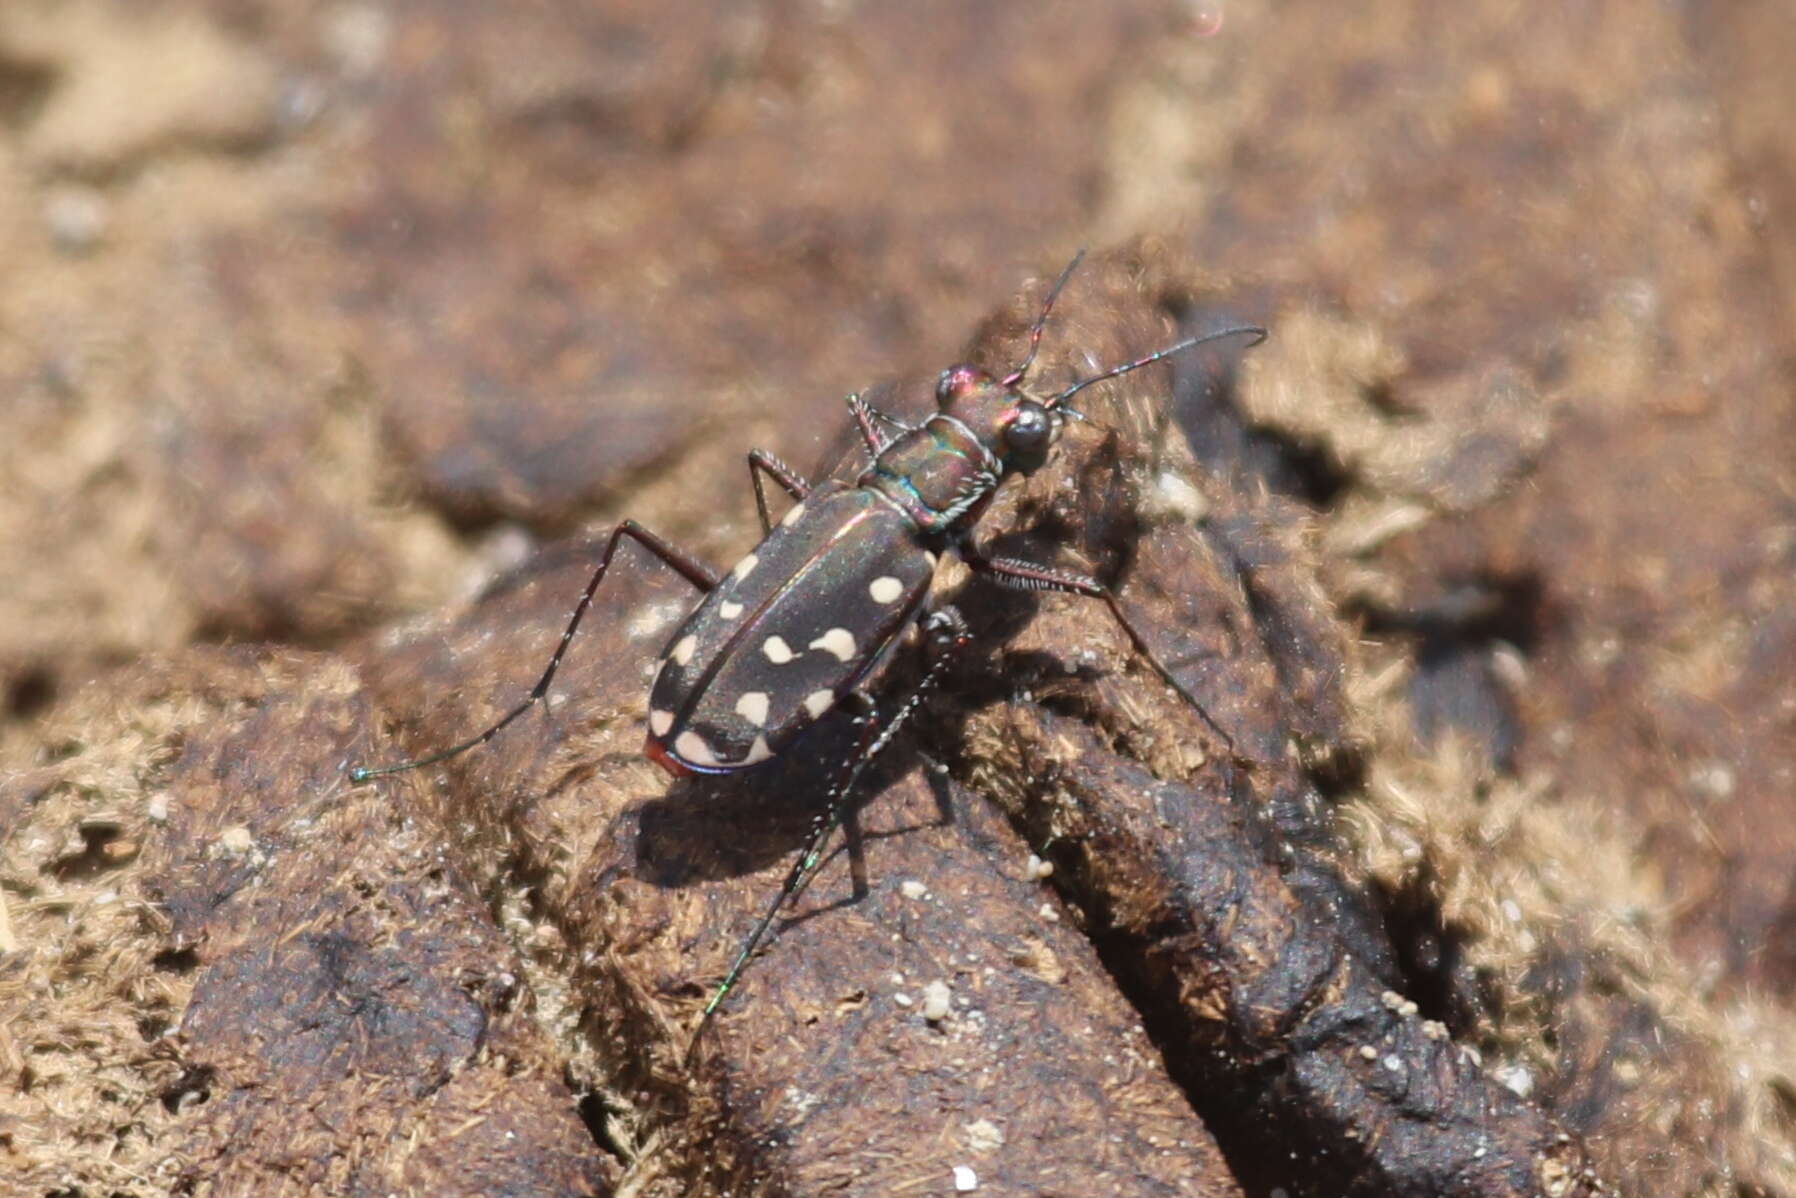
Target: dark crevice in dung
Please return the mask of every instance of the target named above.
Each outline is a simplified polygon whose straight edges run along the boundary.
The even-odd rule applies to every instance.
[[[38,667],[24,671],[13,679],[7,689],[5,703],[7,714],[14,720],[30,720],[48,709],[55,700],[58,692],[56,675],[48,668]]]
[[[570,1089],[580,1095],[576,1103],[577,1114],[596,1146],[614,1159],[627,1162],[631,1158],[625,1147],[615,1136],[612,1129],[612,1116],[617,1113],[605,1101],[599,1093],[590,1091],[583,1093],[577,1082],[571,1077],[565,1080]]]
[[[57,82],[57,71],[46,65],[22,60],[0,58],[0,130],[15,132],[27,127],[46,103]]]
[[[1446,1026],[1454,1040],[1474,1036],[1484,1015],[1477,978],[1465,954],[1466,935],[1446,922],[1433,892],[1432,878],[1421,877],[1398,892],[1375,888],[1374,900],[1383,917],[1388,940],[1393,947],[1400,979],[1393,989],[1418,1006],[1420,1018],[1433,1020]]]
[[[1530,574],[1508,577],[1488,576],[1447,583],[1433,596],[1405,607],[1373,607],[1357,613],[1370,636],[1408,642],[1413,648],[1414,673],[1407,691],[1415,734],[1424,744],[1434,744],[1451,731],[1481,746],[1491,766],[1504,772],[1512,768],[1523,734],[1513,695],[1499,672],[1498,655],[1506,650],[1532,655],[1544,635],[1546,622],[1542,583]]]

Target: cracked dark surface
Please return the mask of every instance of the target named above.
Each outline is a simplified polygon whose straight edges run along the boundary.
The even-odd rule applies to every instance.
[[[1219,29],[1167,5],[447,4],[23,1],[0,10],[0,393],[9,413],[0,474],[0,1156],[31,1192],[943,1194],[970,1168],[982,1194],[1796,1194],[1796,1020],[1791,1017],[1792,546],[1786,13],[1770,5],[1376,5],[1228,6]],[[1048,468],[1007,488],[978,534],[992,547],[1105,577],[1204,715],[1179,702],[1092,605],[943,580],[978,634],[975,652],[873,773],[852,851],[837,851],[686,1067],[695,1012],[805,832],[830,732],[756,778],[673,784],[641,758],[644,671],[689,595],[664,569],[620,570],[578,643],[550,704],[473,756],[356,788],[342,768],[444,745],[510,705],[534,680],[611,520],[629,514],[723,567],[754,539],[743,451],[760,445],[807,469],[842,453],[848,390],[912,412],[950,360],[1012,361],[1045,277],[1093,243],[1043,342],[1042,378],[1065,380],[1225,322],[1265,322],[1274,337],[1246,357],[1222,344],[1099,390]],[[949,987],[945,1019],[920,1013],[930,983]]]

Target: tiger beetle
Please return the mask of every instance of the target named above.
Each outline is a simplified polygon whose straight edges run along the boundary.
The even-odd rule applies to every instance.
[[[833,480],[814,486],[772,455],[756,449],[746,455],[765,537],[722,578],[696,559],[630,519],[617,524],[548,664],[528,696],[481,733],[443,750],[405,763],[348,771],[354,782],[438,763],[489,741],[543,698],[623,539],[634,540],[705,595],[665,644],[649,697],[646,755],[676,777],[726,774],[760,764],[784,751],[826,712],[841,706],[851,721],[857,747],[838,767],[801,852],[702,1012],[693,1048],[786,903],[797,896],[822,858],[822,848],[849,812],[857,781],[972,639],[958,610],[925,602],[941,553],[951,551],[975,573],[1014,588],[1075,594],[1103,600],[1136,649],[1232,749],[1232,742],[1151,650],[1110,589],[1095,578],[1047,565],[987,555],[971,542],[972,530],[1005,478],[1041,467],[1068,420],[1084,417],[1067,402],[1080,391],[1210,341],[1241,335],[1264,341],[1265,329],[1242,325],[1187,338],[1041,397],[1023,389],[1055,301],[1084,255],[1070,261],[1044,298],[1021,362],[1000,378],[967,363],[943,371],[934,390],[939,411],[914,427],[853,395],[847,401],[870,461],[853,485]],[[886,712],[862,685],[913,620],[920,628],[926,664],[908,695]],[[796,501],[775,527],[769,515],[763,478],[770,478]]]

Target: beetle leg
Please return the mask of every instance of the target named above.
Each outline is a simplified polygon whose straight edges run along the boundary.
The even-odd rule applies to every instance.
[[[1204,722],[1221,740],[1233,760],[1247,769],[1253,763],[1240,753],[1232,737],[1216,721],[1201,702],[1178,680],[1153,651],[1140,631],[1128,617],[1111,589],[1097,579],[1076,572],[1016,559],[985,556],[966,541],[955,547],[971,570],[1000,584],[1015,589],[1073,594],[1101,599],[1130,639],[1135,649],[1179,696],[1197,712]]]
[[[853,790],[863,771],[890,743],[902,727],[920,706],[926,696],[971,642],[971,634],[958,610],[949,605],[925,613],[920,622],[924,632],[927,662],[923,676],[893,714],[880,725],[876,709],[870,698],[864,701],[878,730],[878,735],[851,758],[846,774],[831,791],[832,803],[827,817],[828,829],[840,826],[852,804]],[[822,844],[812,848],[810,861],[800,858],[801,871],[796,874],[787,899],[796,900],[806,886],[820,861]]]
[[[953,607],[943,607],[924,615],[922,622],[929,660],[923,675],[895,711],[883,718],[875,702],[862,691],[849,692],[859,698],[863,711],[854,718],[861,734],[855,752],[847,758],[829,789],[827,806],[818,812],[805,843],[779,891],[738,952],[727,973],[705,1007],[688,1051],[689,1060],[717,1008],[737,983],[747,963],[767,935],[782,908],[800,895],[823,858],[823,850],[832,833],[842,824],[852,806],[854,790],[867,767],[888,745],[972,639],[962,616]]]
[[[803,502],[812,490],[811,484],[772,454],[755,448],[748,453],[748,464],[764,535],[772,529],[763,483],[763,475],[773,478],[795,501]]]
[[[876,459],[889,447],[890,441],[876,428],[876,421],[901,432],[913,431],[915,426],[870,404],[857,393],[849,396],[846,401],[857,422],[861,436],[870,457]]]
[[[437,763],[485,743],[544,698],[564,656],[606,573],[621,540],[627,536],[644,547],[701,591],[708,592],[717,585],[717,576],[701,562],[632,520],[625,520],[615,527],[607,542],[599,563],[574,610],[561,638],[543,673],[526,698],[483,732],[446,749],[419,759],[377,768],[355,767],[349,771],[350,781],[359,783],[375,776],[396,773]]]

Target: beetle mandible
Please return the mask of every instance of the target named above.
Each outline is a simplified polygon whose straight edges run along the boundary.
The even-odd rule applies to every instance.
[[[1262,327],[1236,326],[1179,341],[1039,398],[1023,389],[1055,301],[1083,257],[1083,250],[1067,264],[1043,300],[1022,361],[1000,377],[967,363],[942,371],[935,388],[938,411],[916,426],[880,411],[856,395],[847,399],[870,462],[853,484],[833,480],[813,486],[771,454],[755,449],[747,456],[764,538],[724,576],[630,519],[616,525],[546,667],[528,696],[482,732],[438,752],[396,765],[350,769],[352,782],[438,763],[486,742],[542,700],[623,539],[635,540],[705,594],[667,641],[650,691],[646,755],[676,776],[731,773],[774,758],[831,708],[844,707],[859,729],[858,747],[839,767],[807,839],[778,894],[744,944],[703,1011],[694,1045],[786,902],[800,890],[849,808],[857,780],[970,640],[965,624],[952,606],[930,608],[925,600],[941,553],[953,552],[975,573],[1012,587],[1078,594],[1103,600],[1139,652],[1233,749],[1227,736],[1152,652],[1109,588],[1097,579],[1052,566],[985,555],[969,535],[1003,480],[1042,466],[1068,420],[1083,417],[1067,403],[1077,392],[1204,343],[1234,335],[1265,339]],[[884,713],[862,684],[913,620],[922,628],[928,664],[909,694]],[[763,478],[771,478],[797,502],[775,526],[769,516]]]

